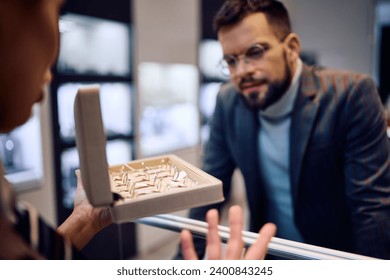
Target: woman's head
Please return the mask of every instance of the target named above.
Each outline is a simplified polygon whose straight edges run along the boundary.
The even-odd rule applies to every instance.
[[[0,113],[0,132],[7,132],[22,124],[29,118],[33,104],[43,99],[43,88],[51,79],[50,69],[57,56],[59,36],[58,23],[59,10],[62,4],[63,0],[0,0]]]

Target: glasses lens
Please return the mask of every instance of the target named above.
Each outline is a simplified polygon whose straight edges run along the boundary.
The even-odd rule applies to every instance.
[[[252,63],[256,62],[261,59],[266,51],[266,48],[259,44],[256,44],[251,47],[246,51],[244,55],[234,56],[236,55],[225,55],[223,59],[221,60],[220,65],[222,72],[223,76],[229,77],[232,71],[235,71],[239,62],[241,56],[244,56],[244,62],[247,63]]]
[[[228,64],[226,60],[224,59],[222,59],[219,64],[220,69],[221,67],[221,71],[223,75],[223,76],[228,77],[230,77],[230,69]]]
[[[265,52],[265,48],[260,45],[255,45],[248,49],[245,55],[246,59],[251,62],[258,60],[262,58]]]
[[[232,68],[236,67],[238,60],[238,58],[232,55],[226,55],[223,60],[225,61],[225,65],[228,67]]]

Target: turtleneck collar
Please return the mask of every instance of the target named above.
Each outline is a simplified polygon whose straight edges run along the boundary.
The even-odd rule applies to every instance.
[[[276,120],[284,118],[292,112],[294,104],[298,91],[299,81],[298,83],[300,77],[302,73],[302,62],[299,58],[297,61],[297,67],[290,85],[288,89],[284,95],[274,104],[269,107],[263,111],[259,111],[259,116],[264,117],[271,120]]]

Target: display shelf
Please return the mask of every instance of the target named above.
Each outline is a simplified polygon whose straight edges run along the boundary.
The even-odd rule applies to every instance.
[[[131,160],[135,158],[134,122],[134,93],[133,88],[132,65],[133,40],[131,18],[131,1],[113,0],[109,3],[102,0],[91,1],[81,0],[68,0],[63,7],[59,20],[60,36],[60,51],[57,62],[53,70],[54,78],[50,87],[51,119],[52,125],[54,176],[56,186],[57,216],[58,225],[62,223],[72,212],[77,181],[75,170],[79,168],[79,160],[75,140],[73,114],[74,97],[79,87],[91,84],[99,84],[105,91],[104,101],[105,105],[104,111],[107,124],[107,153],[112,164],[125,160]],[[135,226],[131,224],[120,226],[110,226],[97,235],[87,247],[83,250],[87,258],[98,259],[111,259],[128,258],[136,252],[135,237]],[[127,236],[126,240],[119,240],[118,236]],[[111,240],[110,246],[107,246],[107,240]]]
[[[35,106],[31,117],[26,123],[10,132],[0,134],[0,156],[6,177],[13,187],[16,192],[21,192],[33,190],[38,188],[43,187],[44,178],[43,177],[43,156],[41,127],[40,112],[40,108]]]

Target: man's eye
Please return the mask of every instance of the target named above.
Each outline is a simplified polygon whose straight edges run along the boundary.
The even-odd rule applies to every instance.
[[[236,64],[236,59],[233,57],[225,57],[224,59],[226,63],[229,67],[235,66]]]
[[[253,47],[247,51],[246,56],[246,57],[250,59],[254,59],[261,58],[263,55],[265,51],[265,49],[261,47]]]

